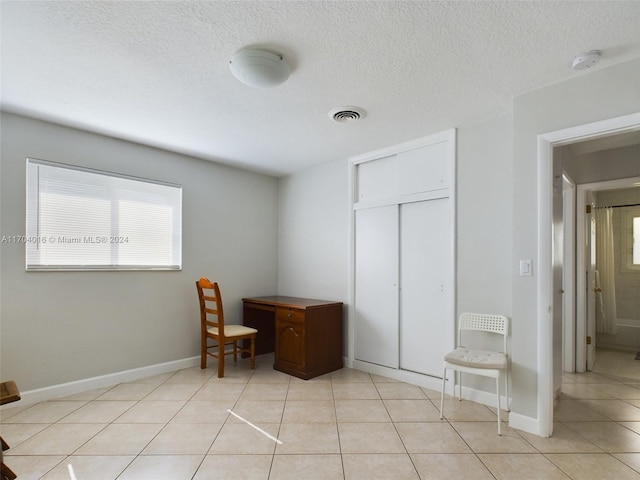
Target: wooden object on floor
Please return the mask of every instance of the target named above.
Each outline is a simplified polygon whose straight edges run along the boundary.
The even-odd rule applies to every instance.
[[[1,463],[0,464],[0,479],[3,480],[13,480],[17,478],[17,475],[3,462]]]
[[[17,477],[15,473],[4,463],[4,458],[3,451],[9,449],[9,447],[1,436],[0,439],[1,448],[0,455],[0,480],[13,480]]]
[[[269,339],[270,343],[264,342],[259,345],[258,353],[275,352],[274,369],[304,379],[310,379],[339,369],[343,367],[342,356],[343,339],[342,314],[343,304],[339,302],[283,296],[243,298],[243,324],[254,328],[258,328],[265,339]]]
[[[14,381],[8,381],[0,383],[0,405],[20,400],[20,393]],[[17,476],[4,462],[4,456],[2,452],[10,448],[1,436],[0,439],[1,448],[0,453],[0,480],[13,480],[17,478]]]
[[[0,405],[20,400],[20,394],[18,389],[14,381],[8,381],[0,383]]]
[[[222,300],[218,284],[214,283],[203,277],[196,284],[199,300],[201,316],[201,369],[206,368],[208,354],[218,359],[218,377],[222,378],[224,374],[224,363],[226,355],[233,355],[235,362],[239,353],[249,353],[251,369],[255,369],[255,342],[257,331],[256,329],[240,325],[225,325]],[[243,340],[249,340],[249,348],[239,347],[238,343]],[[214,340],[216,344],[208,345],[208,339]],[[232,345],[231,350],[226,350],[226,345]]]

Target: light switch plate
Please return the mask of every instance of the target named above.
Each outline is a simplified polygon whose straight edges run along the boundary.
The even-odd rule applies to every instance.
[[[525,260],[520,260],[520,276],[532,276],[532,260],[530,259],[523,259]]]

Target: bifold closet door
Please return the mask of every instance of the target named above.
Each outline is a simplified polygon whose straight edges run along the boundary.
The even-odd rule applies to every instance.
[[[355,211],[355,308],[356,314],[354,356],[358,360],[398,369],[399,358],[398,347],[399,326],[398,321],[398,205],[392,205],[359,210]]]
[[[447,341],[451,336],[452,328],[448,297],[451,286],[448,274],[450,270],[452,245],[450,229],[450,211],[448,198],[403,204],[400,208],[400,333],[400,369],[441,377],[443,357],[449,345]]]

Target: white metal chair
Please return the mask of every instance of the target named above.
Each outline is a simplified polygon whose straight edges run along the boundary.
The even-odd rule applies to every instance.
[[[501,435],[500,403],[500,375],[504,376],[507,405],[506,411],[509,411],[508,400],[509,396],[508,387],[508,366],[507,339],[509,327],[509,319],[501,315],[474,313],[462,313],[459,319],[457,333],[457,348],[444,356],[444,370],[440,409],[440,418],[444,419],[444,401],[447,369],[454,371],[454,379],[453,392],[455,398],[456,380],[456,372],[459,373],[459,399],[462,400],[462,373],[467,373],[496,378],[496,396],[498,431],[498,435]],[[502,352],[476,349],[467,347],[462,344],[462,332],[471,330],[503,335],[504,345]]]

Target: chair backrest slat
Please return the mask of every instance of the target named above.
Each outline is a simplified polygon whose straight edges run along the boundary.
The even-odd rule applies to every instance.
[[[478,313],[464,313],[460,315],[458,326],[458,345],[461,345],[461,332],[465,330],[481,331],[503,335],[504,343],[504,352],[507,352],[507,338],[509,330],[509,319],[505,316],[501,315]]]
[[[204,277],[196,282],[196,286],[198,293],[201,317],[201,327],[204,333],[209,326],[218,327],[220,332],[224,331],[224,318],[221,295],[218,284],[211,281]],[[209,315],[215,315],[215,319],[210,318]]]

